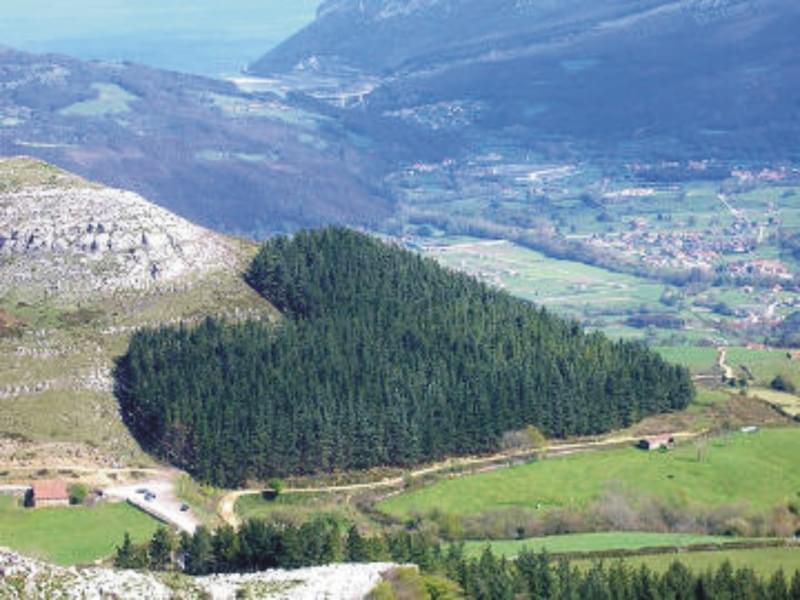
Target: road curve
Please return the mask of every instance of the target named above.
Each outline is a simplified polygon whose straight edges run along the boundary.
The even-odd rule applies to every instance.
[[[642,436],[620,436],[602,440],[561,444],[551,444],[537,450],[526,449],[498,453],[488,456],[477,456],[449,459],[411,472],[398,477],[388,478],[373,482],[333,486],[294,488],[286,488],[280,493],[331,493],[361,491],[395,487],[401,487],[409,477],[414,479],[455,467],[490,465],[499,461],[529,456],[536,454],[563,455],[577,452],[594,451],[639,441]],[[228,492],[218,502],[217,511],[220,518],[227,524],[235,528],[241,527],[241,521],[235,510],[237,500],[244,496],[261,494],[263,489],[242,489]],[[674,439],[691,439],[707,433],[705,430],[700,432],[680,432],[673,435]],[[474,472],[453,473],[457,478],[475,473]],[[502,468],[509,465],[498,464],[495,468]]]

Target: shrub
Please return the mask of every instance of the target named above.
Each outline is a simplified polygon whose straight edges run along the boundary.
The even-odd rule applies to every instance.
[[[770,385],[774,390],[779,391],[790,393],[794,393],[796,388],[792,382],[787,378],[781,375],[777,375],[771,382]]]
[[[79,483],[75,483],[68,486],[69,499],[70,505],[78,505],[84,503],[89,493],[89,489],[87,485]]]
[[[378,585],[371,591],[367,597],[368,600],[394,600],[396,597],[390,583],[384,580],[378,583]]]
[[[275,500],[280,494],[284,488],[284,484],[282,480],[276,478],[272,478],[267,483],[267,489],[263,491],[263,497],[267,500]]]
[[[536,449],[544,447],[546,444],[546,438],[543,434],[538,428],[533,425],[528,425],[525,430],[530,442],[531,447]]]

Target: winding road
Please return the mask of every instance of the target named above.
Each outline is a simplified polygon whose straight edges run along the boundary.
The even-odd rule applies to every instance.
[[[318,487],[286,488],[281,493],[299,494],[353,492],[398,487],[402,487],[409,478],[415,479],[456,467],[472,467],[484,465],[486,468],[477,471],[505,468],[509,467],[501,461],[542,454],[549,456],[560,456],[579,452],[596,451],[617,446],[638,442],[643,436],[619,436],[602,440],[548,445],[536,450],[528,449],[503,452],[487,456],[477,456],[449,459],[399,476],[372,482]],[[241,527],[241,520],[235,510],[236,503],[241,497],[261,494],[264,489],[242,489],[228,492],[219,501],[217,507],[218,516],[227,524],[235,528]],[[672,435],[676,439],[692,439],[706,433],[707,432],[682,432]],[[453,474],[457,477],[475,474],[475,469]]]

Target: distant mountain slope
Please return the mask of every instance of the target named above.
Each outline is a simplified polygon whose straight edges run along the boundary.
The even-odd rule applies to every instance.
[[[451,57],[458,53],[467,54],[469,49],[501,47],[517,34],[535,35],[541,40],[589,25],[599,20],[627,15],[663,4],[663,0],[619,0],[615,2],[590,3],[585,0],[538,1],[521,0],[326,0],[319,8],[316,20],[253,64],[249,69],[255,74],[267,74],[291,70],[298,66],[328,65],[334,64],[376,73],[393,73],[416,61]]]
[[[339,131],[336,119],[307,110],[271,94],[252,95],[240,92],[233,84],[123,63],[84,62],[56,55],[40,56],[0,49],[0,155],[30,154],[102,183],[138,192],[185,217],[220,230],[258,235],[327,223],[371,223],[388,215],[392,205],[372,186],[362,154],[356,155],[347,136]]]
[[[417,124],[433,111],[457,110],[462,134],[491,134],[545,149],[564,138],[599,156],[635,160],[718,157],[736,160],[800,160],[796,139],[800,133],[800,57],[796,49],[796,33],[800,27],[800,4],[787,0],[616,0],[600,3],[584,0],[418,0],[341,0],[324,3],[316,22],[253,65],[255,73],[279,72],[300,67],[334,71],[343,65],[385,76],[385,83],[366,98],[367,115],[395,114]]]
[[[254,244],[218,235],[178,217],[132,193],[100,186],[28,157],[0,160],[0,469],[54,469],[64,466],[122,466],[148,461],[122,424],[111,375],[115,358],[122,353],[132,332],[141,327],[199,321],[209,316],[263,320],[277,318],[277,311],[246,284],[241,272],[257,250]]]

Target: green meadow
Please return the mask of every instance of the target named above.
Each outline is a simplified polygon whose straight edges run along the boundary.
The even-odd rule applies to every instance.
[[[656,571],[663,572],[676,560],[681,562],[697,573],[703,572],[713,568],[718,568],[724,561],[729,561],[734,569],[743,568],[751,568],[762,577],[769,577],[777,571],[782,569],[786,575],[790,575],[800,568],[800,547],[786,547],[782,548],[763,548],[743,550],[730,550],[637,556],[623,559],[625,563],[637,567],[643,564]],[[589,568],[593,561],[589,560],[581,560],[574,563],[579,568]]]
[[[478,556],[488,545],[496,555],[503,555],[510,558],[515,556],[525,549],[537,552],[546,551],[552,554],[614,550],[638,550],[643,548],[666,547],[684,548],[695,544],[723,544],[731,541],[731,538],[715,536],[673,533],[627,532],[605,532],[599,533],[558,535],[520,540],[482,541],[470,541],[465,543],[465,551],[467,555]]]
[[[142,542],[150,538],[159,525],[154,519],[125,503],[101,504],[95,507],[74,507],[27,509],[22,507],[17,499],[9,496],[0,496],[0,547],[6,547],[26,555],[64,565],[85,564],[110,557],[127,531],[134,542]]]
[[[646,452],[630,447],[539,460],[525,465],[444,481],[390,498],[377,505],[381,510],[398,517],[427,513],[434,509],[457,515],[475,515],[486,511],[514,507],[542,508],[561,507],[582,507],[599,496],[611,485],[643,495],[653,495],[679,505],[715,506],[734,503],[747,504],[753,511],[763,511],[800,498],[800,472],[797,468],[797,458],[800,454],[800,428],[761,430],[751,435],[736,433],[708,440],[700,450],[696,443],[686,443],[669,452]]]
[[[687,367],[694,373],[707,373],[711,372],[717,363],[718,351],[712,347],[699,347],[683,346],[681,347],[655,347],[654,350],[660,354],[667,361]]]
[[[750,350],[746,348],[730,348],[727,354],[727,363],[742,375],[747,375],[747,370],[755,379],[755,384],[764,386],[769,384],[778,374],[796,385],[800,385],[800,360],[795,359],[791,351],[774,349],[768,350]]]

